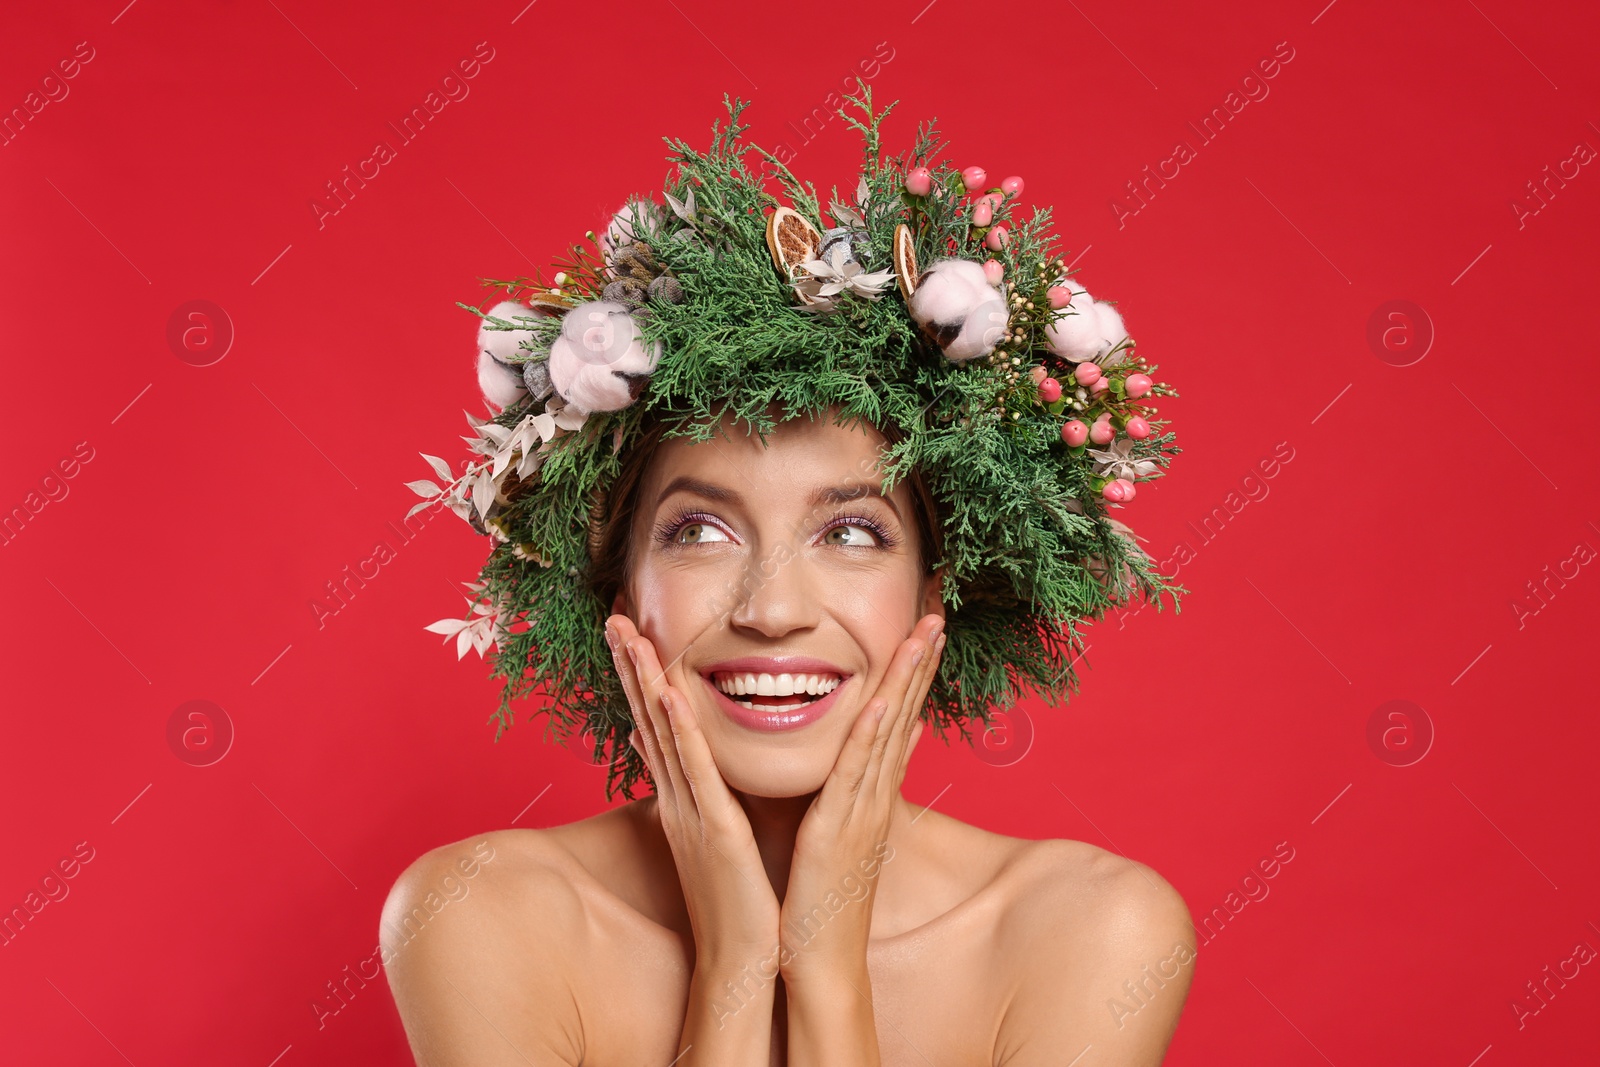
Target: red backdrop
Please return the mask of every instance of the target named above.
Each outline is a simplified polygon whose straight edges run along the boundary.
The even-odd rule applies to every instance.
[[[1124,514],[1190,591],[1181,615],[1146,609],[1095,626],[1084,691],[1063,708],[1023,707],[1006,743],[978,754],[924,737],[906,796],[997,832],[1083,839],[1150,863],[1180,888],[1202,930],[1197,975],[1169,1063],[1517,1065],[1592,1062],[1600,1004],[1600,867],[1594,848],[1596,707],[1576,666],[1592,652],[1600,593],[1597,465],[1579,400],[1600,385],[1590,347],[1600,189],[1594,7],[1583,5],[1310,3],[969,5],[943,0],[813,10],[708,0],[584,8],[552,2],[323,9],[300,0],[174,4],[110,2],[12,12],[1,38],[4,397],[0,559],[7,683],[0,908],[24,908],[0,946],[6,1062],[276,1064],[409,1063],[399,1020],[382,978],[328,992],[373,955],[380,905],[398,872],[425,849],[495,827],[551,825],[600,810],[603,776],[524,719],[495,746],[487,668],[422,627],[458,612],[485,543],[451,514],[400,529],[425,452],[461,457],[464,409],[482,413],[472,370],[476,279],[530,272],[666,173],[664,133],[705,144],[725,91],[751,99],[751,135],[821,187],[852,188],[860,141],[829,109],[853,73],[900,107],[884,126],[890,152],[909,146],[918,119],[937,115],[957,163],[1027,178],[1026,201],[1048,205],[1091,293],[1119,301],[1132,333],[1183,397],[1163,404],[1186,452]],[[196,700],[232,746],[209,766],[171,725]],[[395,128],[433,92],[437,113],[407,140]],[[191,301],[210,301],[206,329],[182,333]]]

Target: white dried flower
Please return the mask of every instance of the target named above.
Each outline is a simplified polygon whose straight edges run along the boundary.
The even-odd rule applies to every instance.
[[[1164,473],[1154,461],[1146,459],[1136,459],[1132,457],[1133,439],[1123,437],[1112,442],[1105,448],[1089,448],[1088,453],[1094,458],[1096,473],[1111,478],[1125,478],[1132,482],[1142,478],[1159,477]]]
[[[808,275],[797,280],[793,288],[807,301],[802,306],[808,310],[821,311],[832,310],[836,305],[836,297],[846,291],[869,300],[878,300],[894,281],[896,272],[892,269],[870,273],[848,253],[849,242],[841,240],[833,244],[830,259],[805,260],[798,266]]]

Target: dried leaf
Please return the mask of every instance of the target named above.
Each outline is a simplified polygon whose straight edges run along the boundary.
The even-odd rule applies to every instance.
[[[693,189],[691,187],[684,201],[680,201],[668,193],[664,193],[665,197],[673,211],[679,218],[693,226],[697,221],[695,213]]]
[[[473,504],[479,515],[485,519],[488,519],[488,511],[494,500],[495,490],[493,478],[486,471],[477,474],[473,488]]]
[[[447,481],[453,480],[451,470],[447,462],[441,458],[423,453],[419,453],[432,467],[438,477]]]
[[[421,479],[404,483],[408,487],[420,496],[430,498],[440,495],[444,491],[431,480]]]

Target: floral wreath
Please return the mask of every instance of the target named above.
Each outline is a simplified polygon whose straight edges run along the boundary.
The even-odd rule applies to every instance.
[[[626,451],[652,420],[668,424],[663,436],[707,440],[725,412],[764,436],[774,429],[769,404],[793,418],[837,407],[839,422],[862,421],[899,430],[880,456],[884,490],[919,469],[939,512],[947,644],[924,711],[939,735],[1010,708],[1027,689],[1060,704],[1079,686],[1074,664],[1085,645],[1076,625],[1132,601],[1189,592],[1166,583],[1130,528],[1111,516],[1180,452],[1151,401],[1176,394],[1137,353],[1118,310],[1085,291],[1053,249],[1048,207],[1017,218],[1020,176],[992,185],[979,166],[957,170],[943,160],[934,119],[923,123],[909,154],[881,157],[878,128],[895,103],[874,114],[870,89],[858,78],[860,119],[836,112],[864,138],[864,165],[851,203],[832,195],[826,227],[815,190],[764,149],[742,143],[744,101],[723,96],[729,123],[714,123],[707,152],[665,136],[673,164],[662,198],[630,197],[600,237],[590,230],[554,276],[483,282],[508,294],[479,318],[476,377],[492,417],[468,417],[472,458],[457,477],[443,458],[422,454],[439,478],[406,483],[424,499],[411,512],[443,503],[492,541],[462,618],[443,619],[425,628],[456,639],[458,657],[495,648],[490,677],[503,679],[495,740],[511,725],[513,700],[537,692],[559,740],[591,734],[595,761],[608,767],[607,794],[629,796],[648,768],[627,741],[634,722],[601,631],[610,609],[590,587],[591,539]],[[752,149],[766,164],[760,175],[746,167]],[[774,178],[788,203],[766,190]]]

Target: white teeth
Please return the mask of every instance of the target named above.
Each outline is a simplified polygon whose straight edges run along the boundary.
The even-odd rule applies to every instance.
[[[776,674],[745,672],[717,672],[712,679],[714,685],[721,691],[731,696],[757,695],[770,696],[820,696],[831,692],[842,680],[839,676],[831,674]],[[761,705],[769,710],[772,705]]]

